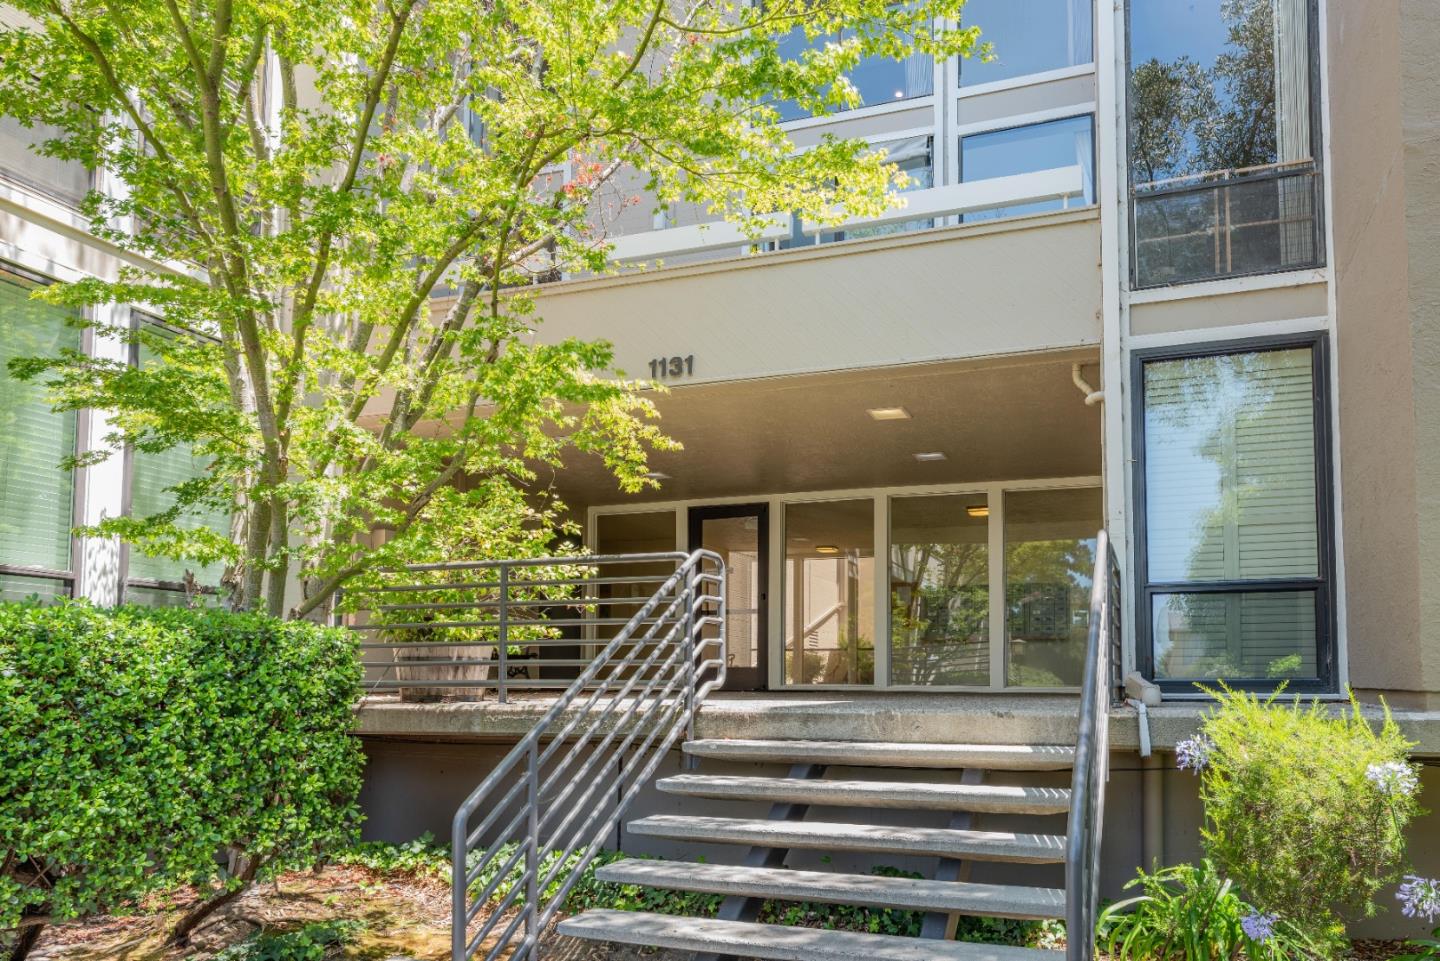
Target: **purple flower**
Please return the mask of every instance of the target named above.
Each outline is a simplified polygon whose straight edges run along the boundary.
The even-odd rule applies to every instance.
[[[1256,942],[1263,943],[1272,937],[1275,923],[1278,918],[1276,914],[1266,914],[1253,910],[1241,920],[1241,926],[1246,936]]]
[[[1402,904],[1402,913],[1409,918],[1424,917],[1427,923],[1432,923],[1440,913],[1440,879],[1424,878],[1414,875],[1407,875],[1397,891],[1397,898]]]
[[[1206,768],[1209,762],[1209,758],[1214,746],[1213,742],[1202,733],[1194,737],[1180,741],[1176,746],[1177,767],[1181,769],[1187,769],[1198,773]]]
[[[1365,777],[1383,794],[1390,797],[1409,797],[1418,787],[1418,778],[1413,768],[1408,764],[1397,761],[1372,764],[1367,767]]]

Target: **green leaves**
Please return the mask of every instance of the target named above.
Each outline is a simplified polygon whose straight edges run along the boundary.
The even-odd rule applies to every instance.
[[[121,276],[52,286],[43,296],[76,307],[133,305],[210,340],[161,348],[160,362],[142,371],[72,355],[25,371],[50,385],[57,407],[110,411],[114,443],[154,452],[185,443],[212,461],[206,483],[173,515],[94,529],[178,559],[206,561],[227,553],[234,604],[282,615],[286,585],[298,572],[308,592],[297,613],[322,607],[342,583],[381,560],[369,548],[375,527],[385,531],[387,564],[422,557],[471,510],[511,533],[559,523],[568,511],[535,488],[536,471],[598,456],[623,492],[644,487],[648,452],[672,446],[654,423],[654,407],[614,371],[602,317],[583,340],[536,347],[541,317],[531,285],[573,271],[605,272],[608,239],[626,230],[630,207],[684,207],[698,220],[719,216],[756,229],[771,212],[797,212],[820,223],[880,211],[897,185],[894,168],[860,141],[829,138],[800,150],[780,127],[774,103],[795,99],[816,113],[857,105],[847,74],[865,57],[970,54],[979,50],[976,28],[952,29],[964,0],[780,0],[774,3],[534,0],[478,5],[471,0],[275,4],[269,0],[208,0],[182,5],[14,0],[25,25],[0,27],[0,113],[59,131],[40,149],[108,169],[126,189],[86,200],[93,230],[136,255]],[[238,512],[244,550],[225,552],[179,532],[219,500]],[[782,55],[781,41],[795,31],[840,38],[795,58]]]
[[[116,909],[148,892],[184,883],[229,884],[215,862],[217,851],[230,848],[276,869],[302,864],[355,840],[361,762],[350,707],[358,693],[359,669],[346,632],[249,615],[179,609],[96,609],[80,602],[56,605],[0,604],[0,865],[0,929],[14,927],[25,912],[63,920]]]
[[[1404,828],[1421,811],[1413,790],[1397,789],[1396,784],[1413,784],[1408,744],[1389,714],[1374,728],[1353,701],[1349,712],[1333,713],[1326,705],[1273,695],[1267,699],[1225,689],[1218,693],[1218,706],[1202,723],[1202,732],[1213,744],[1199,786],[1206,817],[1202,835],[1206,852],[1258,907],[1287,919],[1331,951],[1344,933],[1339,912],[1366,917],[1376,914],[1375,894],[1398,878],[1406,862]]]

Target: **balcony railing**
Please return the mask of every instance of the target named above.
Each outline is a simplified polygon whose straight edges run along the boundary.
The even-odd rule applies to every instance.
[[[1084,196],[1085,180],[1083,168],[1077,165],[907,192],[897,195],[892,205],[877,216],[844,218],[838,224],[799,220],[787,212],[767,215],[761,230],[752,235],[736,225],[725,221],[634,233],[612,238],[611,261],[623,263],[650,261],[666,257],[710,252],[744,254],[759,244],[792,238],[799,234],[812,238],[838,231],[863,227],[882,227],[1054,201],[1066,205]]]

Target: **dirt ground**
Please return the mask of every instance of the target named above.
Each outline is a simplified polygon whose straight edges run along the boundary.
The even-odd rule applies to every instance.
[[[449,889],[442,881],[429,877],[383,875],[365,868],[347,866],[281,876],[277,883],[258,885],[198,930],[190,947],[167,950],[162,939],[171,922],[195,900],[193,894],[148,903],[134,916],[101,919],[47,929],[31,955],[32,961],[172,961],[211,958],[223,949],[263,931],[287,931],[311,922],[356,918],[365,925],[353,942],[327,956],[329,961],[449,961]],[[550,933],[545,939],[543,953],[548,961],[690,961],[687,953],[584,942]],[[1385,961],[1405,952],[1399,942],[1357,941],[1353,961]]]

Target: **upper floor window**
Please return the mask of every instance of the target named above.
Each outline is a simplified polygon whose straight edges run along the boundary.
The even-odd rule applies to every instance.
[[[1086,115],[970,135],[961,139],[961,181],[965,183],[1077,165],[1082,169],[1084,192],[1081,202],[1088,205],[1094,203],[1094,152],[1093,117]],[[969,222],[1043,212],[1063,208],[1064,200],[1050,200],[1010,206],[965,214],[962,220]]]
[[[1312,0],[1131,0],[1129,7],[1129,167],[1132,198],[1133,280],[1137,288],[1316,266],[1323,262],[1316,87],[1316,46]]]
[[[30,299],[37,282],[0,268],[0,599],[13,600],[35,595],[46,598],[68,595],[73,592],[72,542],[74,475],[61,464],[76,452],[77,418],[75,411],[54,412],[41,382],[16,380],[8,371],[9,360],[28,357],[57,357],[62,351],[80,349],[80,331],[69,323],[71,311]]]
[[[59,129],[38,124],[28,129],[10,117],[0,116],[0,176],[47,195],[71,206],[78,206],[92,187],[91,173],[81,162],[42,155],[35,150],[36,146],[59,135]]]
[[[1091,0],[967,0],[963,12],[963,25],[975,24],[982,32],[982,40],[992,43],[994,56],[988,63],[973,57],[960,62],[960,85],[970,87],[1038,74],[1093,62],[1093,17]]]
[[[1139,467],[1137,579],[1142,629],[1148,637],[1148,661],[1155,681],[1193,691],[1192,682],[1222,679],[1230,683],[1271,686],[1283,680],[1299,686],[1324,687],[1332,681],[1330,534],[1324,341],[1311,337],[1282,342],[1196,347],[1137,354]]]
[[[861,106],[868,107],[932,95],[934,91],[934,60],[926,54],[912,53],[909,57],[899,60],[877,56],[863,58],[850,72],[849,79],[860,95]],[[806,49],[822,47],[827,43],[844,39],[847,34],[821,34],[810,41],[802,28],[797,27],[779,42],[780,55],[787,59],[799,59]],[[773,103],[783,122],[811,116],[798,104],[789,100]]]

